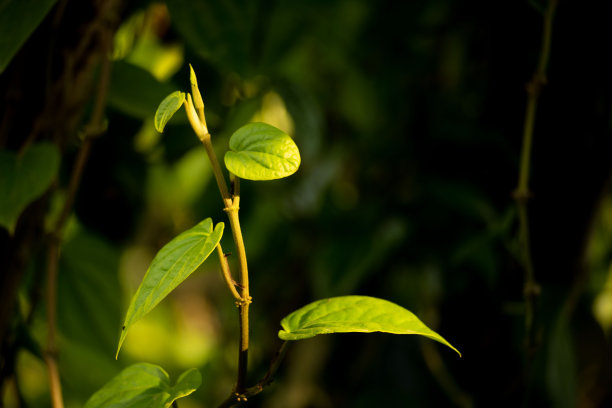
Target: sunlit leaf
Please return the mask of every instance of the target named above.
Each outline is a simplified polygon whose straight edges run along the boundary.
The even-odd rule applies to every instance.
[[[0,2],[0,73],[2,73],[20,48],[43,20],[57,0],[5,0]]]
[[[117,356],[130,326],[149,312],[173,290],[201,265],[214,249],[221,239],[224,227],[224,223],[218,223],[213,230],[213,224],[211,219],[207,218],[192,228],[180,234],[163,247],[156,255],[130,303],[123,326],[117,350]]]
[[[283,330],[279,331],[279,337],[284,340],[298,340],[310,338],[320,334],[359,332],[363,333],[382,332],[396,334],[418,334],[435,340],[451,348],[461,355],[459,351],[438,334],[430,329],[411,312],[387,300],[364,296],[343,296],[316,301],[307,305],[285,317],[281,322]]]
[[[55,178],[59,168],[60,155],[56,146],[50,143],[39,143],[31,146],[19,157],[14,152],[0,151],[0,225],[5,227],[12,233],[21,213],[26,206],[44,193]]]
[[[178,110],[182,105],[185,99],[185,93],[180,91],[176,91],[166,97],[160,104],[155,114],[155,127],[158,132],[162,133],[167,123]]]
[[[171,387],[169,376],[161,367],[146,363],[139,363],[127,367],[94,394],[85,404],[85,408],[169,408],[174,401],[190,394],[201,385],[201,375],[197,369],[193,368],[180,375],[175,385]]]
[[[271,180],[286,177],[296,172],[301,162],[299,151],[291,137],[282,131],[270,125],[263,123],[250,123],[240,128],[231,136],[229,144],[231,150],[227,152],[224,158],[225,164],[229,171],[241,178],[252,180]]]

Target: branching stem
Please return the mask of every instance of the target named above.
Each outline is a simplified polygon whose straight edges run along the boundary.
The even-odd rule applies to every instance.
[[[243,300],[240,295],[236,289],[236,285],[231,273],[231,272],[226,256],[223,251],[220,242],[216,247],[224,279],[233,296],[239,301]]]
[[[234,393],[227,398],[224,402],[220,404],[218,408],[228,408],[236,406],[243,402],[247,401],[247,399],[260,393],[265,388],[272,383],[280,365],[284,358],[289,342],[284,341],[279,349],[275,354],[270,364],[268,371],[260,381],[252,387],[248,387],[243,393]]]
[[[195,108],[190,94],[188,94],[185,103],[186,112],[191,125],[197,136],[203,144],[206,150],[221,196],[224,206],[224,210],[227,214],[238,254],[240,274],[240,299],[238,303],[239,313],[239,327],[240,335],[237,380],[234,393],[242,394],[246,387],[246,382],[248,363],[249,333],[249,306],[252,301],[249,292],[249,280],[246,253],[238,215],[239,207],[233,203],[239,203],[239,196],[231,196],[228,189],[228,185],[212,145],[211,138],[205,126],[200,120]]]

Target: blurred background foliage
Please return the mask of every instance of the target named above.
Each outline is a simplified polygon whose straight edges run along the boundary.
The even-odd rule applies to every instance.
[[[302,153],[302,165],[296,176],[273,182],[242,182],[241,217],[249,260],[253,295],[250,384],[259,379],[280,342],[276,336],[281,318],[298,307],[321,297],[355,294],[383,297],[410,309],[462,351],[463,359],[429,340],[380,334],[324,336],[293,344],[273,387],[249,402],[252,407],[511,406],[597,407],[612,403],[612,190],[608,182],[612,163],[610,62],[604,57],[612,30],[599,1],[559,2],[549,74],[536,121],[530,208],[535,271],[542,290],[537,307],[537,346],[530,365],[524,345],[523,271],[517,259],[516,217],[511,193],[516,185],[525,100],[524,85],[535,68],[540,45],[542,4],[537,0],[505,2],[404,1],[168,0],[164,2],[141,0],[124,3],[114,41],[112,73],[108,91],[107,132],[94,143],[62,249],[58,294],[61,375],[67,407],[78,407],[124,366],[140,360],[162,365],[172,376],[194,366],[204,375],[201,389],[178,404],[183,408],[212,407],[224,399],[232,388],[237,362],[237,312],[213,257],[131,331],[118,362],[113,358],[122,318],[129,300],[157,250],[176,235],[206,217],[226,221],[203,149],[180,112],[160,136],[153,128],[153,115],[160,100],[176,89],[189,90],[188,62],[194,66],[205,101],[208,126],[219,154],[225,151],[231,133],[248,121],[266,121],[292,134]],[[4,406],[49,407],[46,372],[41,355],[46,331],[44,305],[40,302],[42,253],[32,252],[20,286],[13,334],[16,377],[4,388]],[[19,64],[42,46],[53,10],[2,76],[2,91],[14,88]],[[68,134],[59,186],[49,199],[49,215],[62,202],[78,138]],[[3,148],[17,148],[24,135],[11,134],[1,139]],[[31,78],[45,76],[44,67],[24,65]],[[225,251],[233,251],[230,236],[223,238]],[[27,98],[42,97],[40,88]],[[74,7],[75,0],[55,6]]]

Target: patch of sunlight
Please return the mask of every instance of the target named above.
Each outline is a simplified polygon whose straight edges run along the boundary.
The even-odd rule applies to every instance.
[[[175,339],[173,343],[173,355],[177,364],[186,367],[190,367],[203,365],[209,358],[215,349],[215,342],[210,338],[197,331],[187,329],[183,329],[175,333]]]
[[[148,361],[163,365],[174,363],[174,358],[173,351],[175,339],[175,329],[169,309],[166,301],[161,303],[146,316],[130,327],[120,354],[129,355],[130,359],[141,361]]]
[[[178,43],[172,44],[164,44],[161,40],[158,33],[162,33],[166,30],[169,20],[168,10],[164,4],[152,4],[145,10],[137,11],[119,27],[114,37],[113,59],[118,60],[123,59],[148,71],[157,79],[162,82],[168,79],[182,67],[184,59],[184,53],[182,45]]]
[[[612,328],[612,262],[610,265],[606,282],[601,290],[594,299],[593,306],[593,313],[596,319],[608,337]]]
[[[278,94],[274,92],[269,92],[263,96],[260,110],[252,117],[251,122],[263,122],[268,123],[282,130],[289,135],[294,135],[295,125],[293,119],[287,110],[284,102]]]
[[[148,71],[157,79],[162,82],[167,80],[179,70],[183,64],[184,58],[183,47],[179,44],[165,45],[160,42],[158,38],[151,34],[144,34],[135,45],[131,53],[126,58],[127,61]]]
[[[216,307],[208,302],[202,294],[202,289],[208,285],[205,277],[208,274],[192,277],[187,284],[178,289],[178,295],[174,300],[173,305],[174,319],[177,326],[174,351],[175,360],[184,366],[201,366],[208,360],[216,348],[219,335],[218,330],[219,324]]]
[[[47,371],[46,366],[43,361],[26,351],[20,351],[17,356],[16,371],[20,391],[26,400],[29,406],[35,406],[42,401],[48,398],[49,391]]]

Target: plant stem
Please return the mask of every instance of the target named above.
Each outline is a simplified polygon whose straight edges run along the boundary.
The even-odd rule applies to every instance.
[[[236,406],[247,399],[262,392],[264,388],[268,386],[272,383],[281,363],[283,360],[287,350],[289,342],[284,340],[279,350],[275,354],[271,361],[269,369],[262,379],[255,385],[246,389],[241,395],[232,394],[222,403],[217,408],[228,408]]]
[[[240,334],[237,379],[235,390],[236,394],[242,394],[245,388],[248,364],[249,332],[249,306],[252,300],[249,293],[249,282],[247,260],[238,214],[239,208],[233,201],[239,202],[239,198],[232,198],[229,192],[227,183],[212,145],[211,137],[206,128],[199,119],[190,94],[188,94],[185,106],[190,123],[197,136],[203,144],[206,150],[221,196],[224,206],[224,210],[228,216],[234,241],[238,254],[240,274],[240,285],[241,293],[239,304],[239,330]]]
[[[217,246],[217,251],[222,270],[223,276],[233,296],[239,301],[243,300],[240,295],[237,291],[235,286],[235,282],[232,277],[228,262],[225,253],[224,255],[220,242]]]
[[[530,82],[526,85],[527,99],[524,122],[522,146],[517,187],[513,193],[517,208],[519,221],[519,247],[524,270],[525,322],[525,342],[528,354],[528,366],[536,346],[535,308],[535,304],[540,292],[540,288],[536,280],[530,247],[530,241],[528,207],[528,201],[531,196],[529,185],[531,153],[533,141],[533,133],[538,102],[542,87],[547,83],[546,73],[550,57],[550,52],[553,20],[558,0],[549,0],[544,16],[541,50],[537,67]]]
[[[57,281],[60,239],[56,236],[52,236],[49,244],[47,256],[47,322],[48,329],[47,334],[47,344],[45,354],[45,361],[48,369],[50,390],[51,399],[53,408],[64,408],[61,384],[57,363],[57,355],[58,353],[56,341],[56,320],[57,315],[56,310]]]

